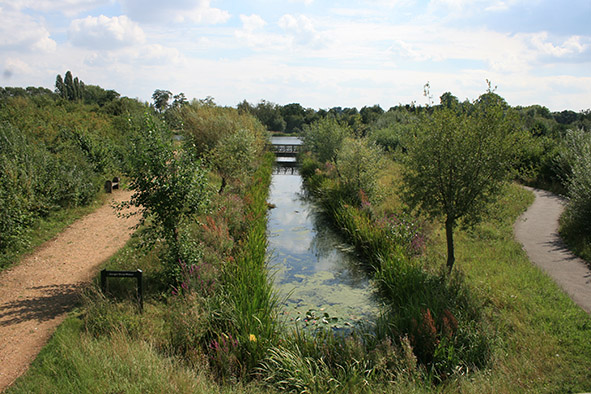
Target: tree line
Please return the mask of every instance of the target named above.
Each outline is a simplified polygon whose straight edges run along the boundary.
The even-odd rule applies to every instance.
[[[427,111],[431,111],[439,106],[452,107],[466,107],[470,105],[468,99],[462,102],[450,92],[442,94],[440,104],[434,105],[400,104],[385,110],[379,105],[365,106],[360,109],[353,107],[333,107],[329,109],[316,109],[305,107],[298,103],[293,103],[281,105],[263,99],[255,105],[245,100],[236,105],[238,110],[252,114],[270,131],[291,134],[299,134],[304,130],[304,126],[309,125],[325,117],[332,117],[347,124],[362,133],[366,130],[386,113],[395,113],[404,112],[415,115]],[[572,126],[588,130],[591,130],[591,111],[587,109],[577,112],[570,110],[557,111],[553,112],[546,107],[539,105],[516,106],[515,110],[520,113],[521,117],[536,134],[542,135],[555,134]]]

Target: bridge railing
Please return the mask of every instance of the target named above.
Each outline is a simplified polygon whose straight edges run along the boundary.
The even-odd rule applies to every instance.
[[[275,153],[289,153],[294,154],[294,155],[298,153],[301,146],[302,145],[288,144],[274,144],[273,143],[272,148]]]

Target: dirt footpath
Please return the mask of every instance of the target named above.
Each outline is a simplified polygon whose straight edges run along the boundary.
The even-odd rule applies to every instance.
[[[591,313],[591,271],[586,263],[581,259],[573,255],[566,247],[558,235],[558,220],[564,208],[564,201],[559,197],[549,192],[537,189],[527,188],[535,194],[535,201],[523,215],[519,217],[515,225],[515,235],[518,241],[522,243],[531,261],[540,267],[554,279],[572,299],[576,303],[588,313]]]
[[[19,376],[25,371],[57,327],[76,303],[79,289],[95,275],[98,266],[126,243],[132,232],[130,228],[137,223],[137,218],[124,219],[118,217],[111,204],[107,204],[74,223],[54,239],[45,243],[32,254],[24,258],[19,265],[0,273],[0,392],[10,385]],[[113,196],[113,201],[118,202],[129,200],[131,193],[124,191],[116,191]]]

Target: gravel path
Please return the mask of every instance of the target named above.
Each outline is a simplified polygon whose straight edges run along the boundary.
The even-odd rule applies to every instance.
[[[33,253],[25,257],[17,266],[0,273],[0,392],[10,385],[19,376],[25,371],[57,327],[77,302],[78,292],[83,285],[91,280],[99,265],[125,244],[131,235],[131,228],[138,220],[134,217],[127,219],[119,218],[110,204],[106,204],[94,212],[75,222],[54,239],[45,243]],[[132,194],[125,191],[118,191],[113,194],[113,200],[117,202],[128,200]]]
[[[585,261],[572,254],[566,247],[558,235],[558,220],[564,208],[564,200],[549,192],[537,189],[527,188],[535,194],[535,201],[524,214],[519,217],[515,224],[515,235],[518,241],[522,243],[531,261],[540,267],[552,277],[572,299],[576,303],[588,313],[591,313],[591,271]]]

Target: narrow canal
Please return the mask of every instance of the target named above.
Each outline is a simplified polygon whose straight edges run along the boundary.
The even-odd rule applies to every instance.
[[[342,243],[338,236],[324,219],[320,211],[306,194],[298,170],[288,164],[287,169],[279,163],[272,179],[269,202],[276,207],[270,211],[268,222],[269,244],[269,266],[272,272],[276,288],[283,302],[283,315],[287,323],[293,322],[301,327],[331,326],[335,329],[343,329],[365,321],[372,320],[377,310],[375,304],[372,300],[368,281],[365,274],[357,268],[355,257],[348,245]],[[285,136],[280,139],[274,139],[272,143],[298,143],[297,137],[287,141]]]

